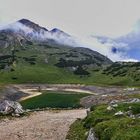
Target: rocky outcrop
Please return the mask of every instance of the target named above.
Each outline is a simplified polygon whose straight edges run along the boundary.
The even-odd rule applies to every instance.
[[[124,115],[124,112],[120,111],[117,112],[113,115],[117,116],[121,116]]]
[[[2,90],[1,92],[0,90],[0,102],[2,100],[3,101],[4,100],[17,101],[24,97],[28,96],[28,93],[27,93],[20,91],[19,87],[20,89],[19,85],[17,86],[16,86],[10,85],[12,86],[7,86],[3,89]]]
[[[21,105],[20,104],[20,103],[14,101],[4,100],[2,101],[0,101],[0,114],[5,115],[11,114],[12,115],[17,116],[21,116],[19,115],[24,113],[24,111]]]
[[[92,127],[89,131],[89,132],[87,140],[97,140],[99,139],[95,137],[95,133]]]

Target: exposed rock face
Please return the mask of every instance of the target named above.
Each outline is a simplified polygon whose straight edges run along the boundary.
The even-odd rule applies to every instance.
[[[2,100],[4,101],[0,101],[0,113],[4,115],[10,114],[15,115],[19,115],[23,113],[24,113],[24,109],[23,111],[21,104],[20,106],[20,103],[12,101],[6,100]]]
[[[95,133],[92,127],[89,132],[87,140],[97,140],[99,139],[95,137]]]
[[[12,47],[15,46],[21,46],[28,45],[32,45],[32,42],[28,40],[28,39],[19,33],[17,33],[9,29],[5,30],[7,29],[3,30],[0,30],[0,47],[5,48],[12,46]]]
[[[48,31],[46,28],[42,27],[35,23],[27,19],[22,19],[18,21],[20,23],[32,29],[33,29],[34,33],[36,30],[36,32],[40,32],[41,30]]]

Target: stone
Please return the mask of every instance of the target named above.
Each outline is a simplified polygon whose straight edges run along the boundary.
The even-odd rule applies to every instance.
[[[92,127],[89,131],[89,133],[87,139],[88,140],[99,140],[97,139],[99,138],[95,137],[95,133]]]
[[[137,114],[136,117],[139,118],[140,118],[140,114]]]
[[[125,114],[121,111],[117,112],[113,115],[117,116],[121,116]]]
[[[127,107],[130,109],[132,109],[132,106]]]
[[[124,113],[129,116],[133,115],[132,111],[130,110]]]
[[[87,108],[86,112],[88,116],[90,113],[90,108]]]
[[[112,107],[118,107],[118,104],[113,104]]]
[[[16,114],[16,117],[18,113],[19,115],[24,113],[24,111],[21,105],[20,104],[20,103],[13,101],[6,100],[2,100],[1,102],[0,100],[0,113],[4,115],[11,114],[11,115]]]
[[[135,119],[135,115],[131,114],[129,117],[133,119]]]
[[[111,106],[108,106],[107,109],[109,111],[111,111],[115,109]]]
[[[12,113],[12,116],[15,117],[20,117],[20,114],[16,114]]]
[[[118,103],[120,101],[116,100],[114,100],[110,102],[111,105],[114,104]]]
[[[129,102],[131,103],[135,103],[140,102],[140,99],[136,98],[133,99]]]
[[[46,60],[44,60],[47,65],[49,62],[47,58],[44,59]]]

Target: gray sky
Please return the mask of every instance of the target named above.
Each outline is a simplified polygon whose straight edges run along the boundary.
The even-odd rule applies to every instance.
[[[20,19],[25,18],[29,19],[36,23],[40,24],[42,26],[46,27],[47,29],[51,29],[56,27],[72,35],[76,36],[87,45],[92,49],[97,51],[107,56],[113,60],[118,60],[131,59],[128,54],[113,54],[110,52],[111,44],[100,44],[97,40],[87,36],[96,35],[103,35],[107,36],[114,37],[120,36],[126,34],[131,31],[134,27],[135,23],[140,19],[140,0],[0,0],[0,25],[4,25],[16,21]],[[140,20],[139,23],[139,29],[140,27]]]
[[[69,33],[75,34],[78,35],[82,35],[99,34],[111,36],[118,36],[126,33],[130,31],[135,22],[140,18],[140,0],[0,0],[0,24],[3,24],[12,22],[22,18],[27,18],[46,27],[50,29],[54,27],[57,27]]]

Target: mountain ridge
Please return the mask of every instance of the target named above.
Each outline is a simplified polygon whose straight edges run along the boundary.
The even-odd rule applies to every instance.
[[[9,26],[5,26],[3,30],[2,28],[0,31],[0,33],[7,30],[12,32],[12,30],[14,34],[13,34],[15,37],[16,33],[22,36],[27,40],[33,42],[33,43],[44,42],[49,44],[50,45],[60,45],[73,46],[77,46],[79,45],[75,38],[67,33],[57,28],[54,28],[51,30],[50,31],[44,27],[41,26],[27,19],[20,19],[22,20],[18,20],[18,21],[8,25]]]
[[[24,25],[34,29],[37,31],[39,30],[37,29],[41,29],[47,31],[48,31],[45,27],[41,27],[41,26],[27,19],[21,19],[16,22],[18,22]]]
[[[11,83],[72,83],[91,84],[95,83],[100,84],[110,84],[120,85],[131,84],[133,78],[135,85],[139,84],[140,80],[138,76],[140,67],[139,63],[131,63],[133,64],[127,63],[114,63],[107,57],[95,51],[88,48],[85,48],[81,46],[75,47],[72,45],[65,45],[69,42],[63,42],[66,41],[72,41],[71,37],[63,38],[64,32],[59,29],[55,28],[50,31],[43,31],[48,33],[52,36],[44,40],[36,40],[36,38],[33,39],[31,34],[29,34],[33,31],[29,28],[18,23],[16,27],[12,27],[16,24],[11,24],[12,29],[16,29],[16,30],[4,29],[0,31],[0,78],[1,76],[0,82]],[[111,50],[117,53],[118,49],[117,51],[115,47]],[[38,24],[34,26],[40,27]],[[22,31],[27,31],[26,34]],[[18,30],[22,28],[24,30]]]
[[[8,27],[9,28],[0,31],[0,49],[1,53],[0,68],[2,71],[8,68],[8,69],[16,71],[16,68],[13,68],[13,65],[17,64],[17,67],[22,63],[21,67],[28,66],[28,68],[32,68],[33,66],[34,65],[42,68],[42,63],[43,65],[43,69],[45,69],[46,65],[53,66],[54,69],[59,68],[66,69],[70,72],[80,75],[80,74],[89,75],[88,69],[95,67],[103,67],[104,65],[108,65],[112,64],[112,61],[108,58],[101,54],[93,50],[79,46],[78,47],[74,45],[76,43],[72,36],[59,29],[55,28],[50,31],[47,30],[37,24],[30,21],[31,20],[22,19]],[[42,35],[46,37],[43,38]],[[21,23],[18,22],[20,21]]]

